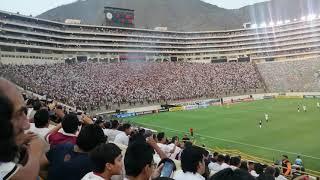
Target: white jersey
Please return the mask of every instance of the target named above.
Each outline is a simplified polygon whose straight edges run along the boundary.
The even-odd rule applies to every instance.
[[[317,103],[317,107],[320,108],[320,103],[318,101]]]
[[[303,110],[306,111],[306,106],[303,106]]]
[[[265,119],[268,120],[269,118],[268,114],[265,114]]]

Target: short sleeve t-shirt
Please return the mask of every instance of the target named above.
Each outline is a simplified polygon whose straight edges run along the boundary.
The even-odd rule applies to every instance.
[[[49,162],[48,176],[48,180],[78,180],[80,179],[88,173],[92,171],[92,164],[89,158],[87,153],[83,153],[75,152],[74,149],[74,145],[72,144],[60,144],[51,149],[47,154],[47,158]]]
[[[4,163],[0,162],[0,180],[8,180],[18,171],[19,167],[18,165],[13,162],[6,162]]]

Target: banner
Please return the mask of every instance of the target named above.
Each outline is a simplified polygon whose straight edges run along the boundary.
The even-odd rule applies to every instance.
[[[312,95],[304,95],[303,98],[308,99],[314,99],[316,97]]]
[[[286,96],[280,95],[275,97],[278,99],[301,99],[304,97],[302,96]]]
[[[185,109],[182,107],[172,107],[174,108],[169,108],[169,111],[172,112],[181,111]]]
[[[275,97],[273,96],[263,96],[263,99],[273,99]]]
[[[187,105],[189,106],[184,106],[184,110],[191,110],[198,109],[198,105]]]
[[[123,113],[119,114],[112,115],[115,116],[117,118],[124,118],[136,116],[136,113]]]

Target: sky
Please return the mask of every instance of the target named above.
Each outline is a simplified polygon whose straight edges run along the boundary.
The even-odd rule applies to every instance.
[[[20,14],[36,16],[48,10],[56,7],[62,5],[70,3],[75,1],[77,0],[0,0],[0,10],[2,10],[12,12],[20,12]],[[218,6],[221,7],[229,9],[234,9],[242,7],[247,5],[252,4],[259,2],[265,1],[267,0],[202,0],[204,1]]]

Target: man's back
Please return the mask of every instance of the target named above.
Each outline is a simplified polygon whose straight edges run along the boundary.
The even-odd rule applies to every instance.
[[[89,172],[92,171],[92,166],[87,153],[83,153],[77,152],[74,151],[74,145],[72,144],[61,144],[59,145],[58,145],[54,148],[50,150],[47,154],[48,161],[50,162],[48,173],[48,180],[79,180]]]

